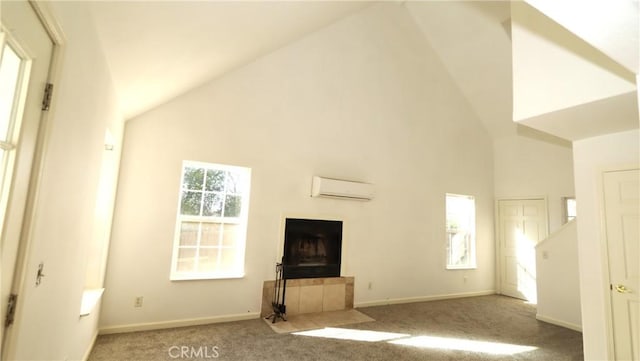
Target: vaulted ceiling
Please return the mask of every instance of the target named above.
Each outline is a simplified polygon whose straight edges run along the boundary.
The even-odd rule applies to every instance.
[[[92,12],[107,61],[110,67],[125,119],[129,119],[228,72],[368,6],[376,6],[375,2],[361,1],[203,1],[99,1],[91,3]],[[512,78],[511,7],[509,1],[404,1],[395,3],[407,10],[431,47],[435,50],[454,81],[489,132],[494,138],[517,133],[520,129],[513,122],[513,85]]]
[[[125,118],[129,119],[197,86],[216,78],[265,54],[285,45],[369,5],[369,2],[329,1],[104,1],[95,1],[90,4],[97,29],[112,75]]]

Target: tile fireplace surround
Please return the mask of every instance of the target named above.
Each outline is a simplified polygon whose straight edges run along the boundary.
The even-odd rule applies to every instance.
[[[342,310],[353,308],[354,296],[354,277],[334,277],[330,278],[291,279],[287,281],[285,300],[286,309],[289,316],[300,314]],[[262,299],[261,316],[265,317],[269,315],[273,312],[272,303],[273,298],[275,281],[264,281]]]

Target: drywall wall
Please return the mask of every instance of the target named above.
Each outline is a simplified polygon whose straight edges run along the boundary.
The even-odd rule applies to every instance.
[[[550,2],[542,0],[526,0],[526,2],[570,31],[602,51],[614,60],[624,66],[630,71],[637,74],[640,69],[640,42],[639,44],[640,14],[637,2],[631,1],[599,2]],[[580,16],[575,16],[579,5]]]
[[[493,168],[491,140],[404,7],[394,3],[380,3],[344,19],[127,122],[100,329],[114,331],[125,326],[160,327],[174,321],[204,322],[220,317],[239,317],[259,313],[263,280],[272,279],[281,241],[282,217],[288,215],[344,219],[342,275],[355,276],[355,299],[357,304],[494,290],[493,189]],[[253,169],[245,268],[246,276],[241,279],[170,282],[169,277],[182,160],[190,160],[246,166]],[[475,195],[477,207],[478,268],[471,271],[445,271],[445,218],[444,201],[446,192]],[[309,197],[313,174],[375,183],[377,197],[369,203]],[[135,296],[144,296],[142,308],[132,307]]]
[[[512,21],[511,25],[513,77],[513,119],[518,122],[572,141],[637,128],[637,100],[634,74],[580,38],[524,2],[513,2],[511,6]],[[625,33],[624,25],[615,30]]]
[[[546,196],[548,204],[549,228],[550,232],[557,230],[562,224],[562,197],[574,197],[573,171],[573,161],[571,144],[551,139],[546,141],[523,135],[513,135],[499,138],[494,141],[494,186],[496,198],[504,198],[542,196]]]
[[[119,148],[123,126],[108,69],[98,42],[86,4],[79,2],[50,2],[49,6],[62,27],[66,41],[59,82],[55,84],[55,93],[53,97],[53,111],[49,119],[50,124],[38,199],[35,206],[30,250],[26,260],[26,279],[11,336],[15,342],[10,359],[29,360],[80,360],[87,354],[97,333],[98,309],[87,317],[79,318],[80,307],[86,276],[88,254],[95,227],[109,228],[96,223],[94,218],[104,147],[105,132],[108,128],[114,136],[114,142]],[[39,287],[34,285],[33,278],[41,261],[44,265],[44,277]],[[105,188],[113,195],[113,185]]]
[[[581,330],[580,296],[577,236],[577,221],[573,220],[565,225],[536,246],[537,294],[537,318],[541,320],[576,330]]]
[[[512,2],[511,7],[512,22],[511,24],[512,50],[514,117],[517,121],[543,114],[635,91],[632,73],[584,41],[525,2]]]
[[[609,295],[605,277],[607,272],[604,261],[604,251],[601,236],[603,232],[600,214],[602,207],[599,188],[599,180],[604,169],[617,166],[632,165],[638,166],[640,162],[640,131],[633,130],[576,141],[573,145],[574,153],[574,167],[578,222],[578,246],[580,270],[580,287],[581,293],[584,354],[586,360],[599,360],[612,359],[613,355],[608,344],[606,315],[608,311],[606,304],[606,300]]]

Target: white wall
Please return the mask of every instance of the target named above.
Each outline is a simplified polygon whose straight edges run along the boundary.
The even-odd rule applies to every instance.
[[[640,135],[639,130],[633,130],[576,141],[573,146],[574,152],[574,168],[577,205],[578,225],[578,246],[580,265],[580,284],[582,304],[583,336],[585,360],[598,360],[611,359],[612,355],[608,345],[606,316],[608,311],[606,304],[608,293],[608,286],[605,282],[604,250],[601,236],[603,232],[600,214],[602,205],[599,196],[599,187],[598,183],[603,169],[613,166],[634,164],[637,166],[640,161],[640,149],[639,145]]]
[[[79,360],[87,353],[97,332],[98,310],[85,318],[79,318],[81,300],[85,281],[89,248],[95,227],[103,227],[93,221],[104,146],[105,130],[109,128],[119,144],[122,132],[122,121],[117,109],[114,91],[108,69],[98,42],[89,13],[83,3],[49,2],[67,38],[60,79],[55,88],[53,107],[41,181],[34,219],[31,250],[27,258],[27,276],[12,336],[16,339],[14,359]],[[35,287],[33,278],[40,262],[44,263],[44,278],[40,286]]]
[[[541,320],[576,330],[581,330],[581,326],[579,274],[577,235],[577,221],[571,221],[536,246],[537,294],[537,312],[536,317]]]
[[[636,74],[640,71],[640,45],[638,41],[638,35],[640,28],[640,13],[637,2],[629,1],[599,2],[552,2],[541,0],[527,0],[525,1],[553,20],[595,47],[614,60]],[[576,10],[579,5],[580,16],[576,16]]]
[[[496,198],[546,196],[548,203],[549,228],[551,233],[562,226],[562,197],[574,196],[573,171],[573,159],[571,145],[557,142],[538,140],[530,136],[515,135],[498,138],[494,142],[494,186]]]
[[[491,140],[404,8],[394,3],[381,3],[340,21],[127,122],[101,326],[106,329],[127,325],[253,313],[260,310],[262,282],[272,278],[281,238],[280,228],[282,215],[330,216],[345,220],[343,275],[356,276],[355,303],[494,290],[493,191],[493,168]],[[252,184],[246,257],[245,279],[169,282],[169,274],[182,161],[186,159],[252,167]],[[448,192],[475,195],[477,204],[478,269],[466,271],[445,271],[444,194]],[[313,174],[375,183],[378,195],[372,202],[363,202],[309,198],[310,182]],[[135,296],[144,296],[144,307],[135,309],[132,304]]]
[[[538,115],[576,106],[635,91],[635,84],[629,71],[584,41],[525,2],[512,2],[511,7],[512,22],[511,27],[512,42],[514,119],[518,121]]]

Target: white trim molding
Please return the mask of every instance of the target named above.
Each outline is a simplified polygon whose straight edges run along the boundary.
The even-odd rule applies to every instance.
[[[226,315],[199,318],[165,321],[133,324],[114,326],[104,327],[99,330],[100,335],[120,333],[143,331],[166,329],[171,328],[202,325],[219,323],[255,319],[260,318],[260,312],[249,312],[249,313]]]
[[[536,314],[536,319],[543,322],[552,324],[558,326],[570,329],[575,331],[582,332],[582,326],[567,322],[559,320],[539,314]]]
[[[92,338],[91,342],[90,342],[88,347],[83,356],[82,361],[88,361],[89,359],[89,357],[94,347],[97,340],[99,333],[97,329],[92,337]]]
[[[359,302],[354,304],[354,308],[360,308],[398,304],[433,301],[471,297],[492,295],[496,294],[496,290],[486,290],[484,291],[469,292],[463,293],[447,294],[428,296],[423,296],[403,298],[399,298],[371,301]]]

